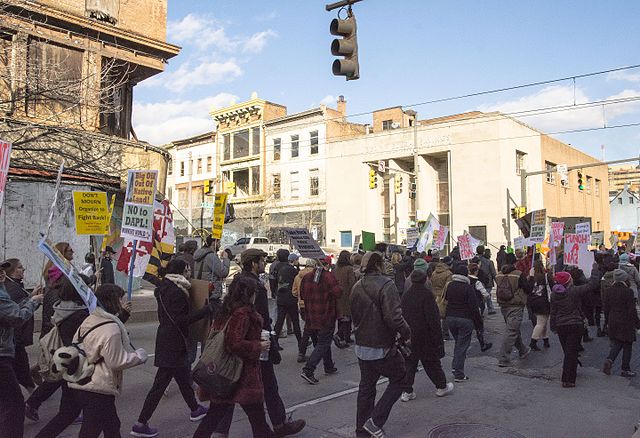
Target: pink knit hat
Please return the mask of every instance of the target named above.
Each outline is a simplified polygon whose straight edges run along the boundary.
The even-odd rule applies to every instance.
[[[559,272],[554,275],[554,281],[566,287],[571,281],[572,279],[571,275],[567,272],[562,271],[564,272]]]

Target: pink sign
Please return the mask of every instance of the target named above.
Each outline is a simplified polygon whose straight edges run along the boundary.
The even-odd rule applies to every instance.
[[[469,260],[474,257],[474,253],[471,239],[471,235],[467,234],[458,237],[458,243],[460,254],[461,260]]]
[[[8,174],[10,162],[10,158],[12,145],[10,143],[0,140],[0,209],[2,208]]]
[[[551,245],[552,247],[559,246],[562,240],[564,233],[564,222],[552,222],[551,225],[551,235],[553,244]]]

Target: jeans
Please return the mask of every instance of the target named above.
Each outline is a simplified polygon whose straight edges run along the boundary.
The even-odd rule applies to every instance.
[[[63,382],[61,388],[62,394],[58,413],[40,430],[36,436],[36,438],[55,438],[67,428],[80,415],[82,408],[77,400],[76,392],[68,387],[66,382]]]
[[[13,359],[8,357],[0,357],[0,386],[2,389],[2,394],[0,397],[0,438],[9,438],[22,437],[24,432],[24,400],[13,366]]]
[[[413,386],[417,369],[418,362],[421,362],[427,375],[437,389],[442,389],[446,387],[446,377],[441,365],[440,359],[433,354],[417,354],[413,353],[405,360],[406,370],[406,374],[403,382],[404,386],[404,391],[409,393],[413,392]]]
[[[441,328],[444,340],[445,339],[450,339],[450,332],[446,318],[443,318],[441,321]]]
[[[28,356],[24,346],[20,345],[16,345],[15,349],[14,366],[15,373],[17,378],[20,385],[27,389],[31,388],[31,389],[35,388],[35,384],[31,376],[31,373]]]
[[[510,362],[511,351],[515,345],[520,354],[525,352],[526,348],[522,341],[521,334],[521,328],[524,312],[524,307],[501,307],[501,312],[505,321],[506,327],[500,354],[500,361],[505,362]]]
[[[172,368],[164,367],[158,368],[153,384],[146,398],[141,412],[138,419],[140,423],[146,424],[153,414],[171,380],[175,379],[183,398],[187,404],[191,411],[197,410],[198,406],[191,383],[190,371],[190,367],[180,367]]]
[[[540,314],[536,314],[536,318],[537,322],[533,330],[531,337],[532,340],[547,339],[548,337],[548,327],[549,315]]]
[[[578,358],[579,348],[584,331],[584,326],[581,324],[575,324],[571,325],[563,325],[557,327],[557,331],[564,354],[562,378],[562,382],[575,383],[578,363]]]
[[[62,385],[62,381],[58,381],[52,382],[45,381],[40,385],[36,389],[30,396],[26,402],[30,407],[37,410],[41,405],[45,401],[53,395]]]
[[[466,358],[466,354],[470,344],[474,328],[474,325],[472,320],[464,318],[448,316],[446,319],[450,330],[455,340],[455,344],[452,363],[452,367],[454,375],[457,378],[464,377],[464,365]]]
[[[486,299],[486,307],[489,313],[490,312],[495,312],[495,310],[491,296],[492,288],[486,288],[487,291],[489,295]]]
[[[221,421],[229,419],[233,417],[234,404],[210,403],[209,410],[205,417],[203,418],[193,436],[195,438],[210,438],[212,434],[216,431]],[[253,437],[262,438],[271,438],[276,436],[267,423],[264,412],[263,404],[261,402],[247,405],[241,405],[247,416],[251,425]]]
[[[277,319],[274,328],[277,337],[279,337],[285,321],[285,319],[288,315],[290,321],[292,322],[293,328],[298,344],[300,346],[301,338],[301,331],[299,322],[298,303],[292,303],[284,305],[277,304]]]
[[[607,358],[613,362],[614,362],[622,349],[622,365],[621,369],[624,371],[631,371],[630,362],[632,354],[632,342],[624,342],[613,339],[610,342],[610,352]]]
[[[81,438],[98,438],[102,432],[105,438],[121,438],[120,430],[121,424],[115,404],[115,396],[79,390],[72,390],[77,401],[82,408],[83,414],[83,422],[78,437]]]
[[[317,330],[310,330],[311,335],[316,334],[318,339],[317,344],[306,363],[303,369],[304,372],[309,373],[313,373],[322,359],[325,370],[330,370],[335,367],[332,359],[331,346],[333,338],[333,328],[327,328],[329,329]]]

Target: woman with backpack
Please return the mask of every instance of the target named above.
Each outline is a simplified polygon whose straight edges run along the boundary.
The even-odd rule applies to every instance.
[[[532,292],[527,298],[529,306],[536,316],[536,324],[531,335],[530,348],[534,351],[541,351],[537,344],[538,340],[542,339],[544,348],[550,348],[548,333],[548,325],[550,309],[549,295],[554,284],[553,277],[546,270],[541,260],[537,259],[534,264],[534,275],[529,279],[532,284]]]
[[[120,423],[114,399],[121,393],[123,381],[123,370],[146,363],[147,353],[141,348],[136,350],[132,347],[127,330],[116,315],[120,310],[122,289],[114,284],[103,284],[96,289],[95,294],[101,307],[97,307],[82,323],[74,337],[74,343],[79,344],[86,354],[77,356],[82,359],[76,374],[89,377],[81,380],[65,375],[65,379],[69,381],[68,385],[72,390],[76,401],[82,409],[84,420],[78,436],[82,438],[97,438],[103,433],[105,438],[120,438]],[[87,368],[90,363],[95,367],[92,373]]]

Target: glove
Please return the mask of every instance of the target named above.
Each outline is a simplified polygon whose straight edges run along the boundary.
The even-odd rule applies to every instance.
[[[148,359],[148,355],[146,351],[142,348],[140,348],[135,350],[135,354],[138,356],[142,363],[146,363],[146,362]]]

